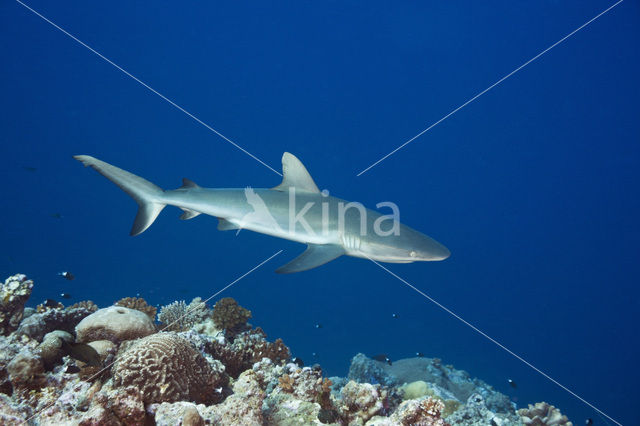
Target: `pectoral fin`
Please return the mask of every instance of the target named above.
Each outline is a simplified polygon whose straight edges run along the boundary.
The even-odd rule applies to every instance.
[[[275,271],[278,273],[291,273],[305,271],[322,265],[337,258],[345,253],[344,249],[340,246],[334,245],[323,245],[309,244],[306,250],[300,255],[288,263],[282,266]]]
[[[218,227],[217,229],[221,231],[233,230],[237,230],[241,228],[237,225],[223,218],[218,218],[219,220]]]

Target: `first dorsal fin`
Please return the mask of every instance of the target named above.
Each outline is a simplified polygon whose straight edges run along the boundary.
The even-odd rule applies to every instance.
[[[193,181],[189,179],[185,178],[182,179],[183,184],[181,187],[182,189],[193,188],[199,188],[200,186],[198,185]]]
[[[288,152],[285,152],[282,157],[283,177],[281,184],[273,188],[274,190],[287,191],[291,188],[301,191],[319,193],[320,191],[305,167],[294,155]]]

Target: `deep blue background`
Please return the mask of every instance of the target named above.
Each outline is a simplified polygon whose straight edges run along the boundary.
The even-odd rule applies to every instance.
[[[454,254],[444,262],[388,266],[395,272],[624,424],[637,424],[639,268],[640,262],[640,107],[639,7],[628,0],[364,175],[355,177],[361,170],[609,6],[613,1],[473,2],[292,2],[284,3],[203,2],[33,2],[29,5],[277,169],[284,150],[301,157],[319,186],[342,198],[360,201],[371,207],[386,199],[399,203],[402,221],[442,241]],[[109,181],[72,160],[71,154],[90,154],[136,173],[165,188],[176,188],[183,176],[210,187],[270,187],[279,183],[280,178],[15,2],[0,3],[0,176],[3,188],[0,235],[2,277],[23,271],[36,281],[32,304],[68,291],[75,301],[91,298],[101,306],[138,292],[153,304],[209,296],[281,248],[284,253],[225,292],[253,311],[253,324],[262,326],[271,338],[282,337],[306,363],[320,362],[328,373],[345,375],[352,355],[384,353],[397,360],[423,351],[489,382],[522,404],[542,400],[555,404],[578,425],[588,416],[603,424],[595,412],[459,322],[372,263],[347,257],[306,273],[280,277],[272,271],[304,249],[300,245],[248,232],[217,232],[214,218],[178,221],[179,211],[167,208],[149,231],[136,238],[128,237],[136,204]],[[77,279],[70,283],[56,276],[61,269],[75,272]],[[519,383],[516,391],[507,386],[507,377]]]

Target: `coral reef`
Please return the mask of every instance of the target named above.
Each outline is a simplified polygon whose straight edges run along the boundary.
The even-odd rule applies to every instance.
[[[0,285],[0,335],[7,335],[16,330],[23,317],[24,309],[24,305],[31,294],[33,286],[33,281],[27,279],[24,274],[18,274],[7,278],[4,283]]]
[[[188,330],[208,317],[210,313],[203,301],[199,297],[193,299],[188,306],[184,301],[177,301],[165,306],[161,307],[158,319],[162,326],[162,331],[170,331],[179,332]]]
[[[390,417],[392,424],[430,426],[446,426],[450,425],[441,416],[446,404],[438,399],[429,398],[418,400],[409,400],[402,403],[398,408]]]
[[[125,340],[130,340],[146,336],[156,331],[154,324],[146,314],[137,310],[119,306],[111,306],[111,307],[100,309],[84,318],[75,328],[76,338],[77,342],[89,342],[97,340],[110,340],[118,343]]]
[[[145,313],[150,317],[151,321],[155,321],[155,318],[157,310],[155,307],[148,305],[144,298],[132,297],[126,297],[119,300],[114,303],[115,306],[121,306],[140,311]]]
[[[89,307],[82,306],[78,307],[69,307],[65,309],[48,309],[43,312],[31,314],[22,321],[15,333],[41,342],[45,334],[55,330],[62,330],[70,333],[74,333],[77,324],[92,313]]]
[[[256,329],[243,332],[236,336],[231,344],[225,341],[213,340],[208,341],[206,346],[205,351],[215,358],[220,360],[226,367],[227,373],[234,378],[260,360],[267,358],[277,364],[285,362],[290,359],[290,350],[281,339],[277,339],[273,343],[266,341],[266,335],[262,329],[258,327]]]
[[[137,425],[142,424],[203,426],[207,424],[283,425],[445,426],[450,425],[474,426],[571,425],[566,416],[550,404],[538,403],[516,412],[515,404],[488,384],[434,358],[410,358],[389,363],[372,360],[359,353],[353,358],[348,377],[324,377],[321,366],[303,367],[291,361],[291,352],[280,338],[270,342],[261,327],[253,328],[246,322],[251,313],[231,299],[222,299],[211,312],[198,297],[189,304],[178,302],[163,307],[158,317],[167,325],[180,318],[174,332],[157,332],[152,320],[152,308],[140,299],[127,297],[116,303],[127,305],[99,309],[89,301],[63,308],[49,302],[38,309],[24,307],[25,298],[8,296],[11,303],[3,305],[2,327],[4,335],[0,335],[0,424],[26,423],[45,425],[69,424],[88,425]],[[5,286],[26,294],[32,287],[21,274],[5,281]]]
[[[367,383],[358,383],[350,380],[341,390],[341,398],[339,406],[337,407],[341,417],[351,424],[357,419],[365,422],[377,414],[386,414],[385,410],[388,405],[388,390],[378,385],[374,385]]]
[[[224,367],[220,362],[215,370],[200,353],[187,340],[173,333],[162,332],[140,339],[127,348],[123,353],[118,355],[112,369],[114,384],[117,387],[133,386],[139,389],[144,403],[180,401],[184,399],[210,403],[217,399],[214,389],[226,385],[228,379],[224,371]]]
[[[241,330],[246,324],[251,315],[250,311],[238,305],[234,298],[227,297],[220,300],[214,305],[212,319],[216,326],[229,332],[235,332]]]
[[[545,402],[540,402],[533,405],[529,404],[527,408],[519,409],[518,412],[522,421],[526,425],[544,426],[561,425],[572,426],[572,422],[555,407]]]
[[[421,381],[427,384],[424,395],[434,396],[444,401],[457,401],[461,403],[467,401],[472,394],[477,393],[481,395],[484,403],[488,409],[496,413],[514,413],[515,405],[507,396],[496,391],[492,386],[477,378],[471,378],[467,372],[462,370],[456,370],[453,366],[443,365],[438,358],[417,357],[397,360],[391,366],[384,362],[373,360],[362,354],[358,354],[353,358],[349,372],[349,378],[358,382],[371,383],[379,383],[389,386],[405,386],[414,382]]]

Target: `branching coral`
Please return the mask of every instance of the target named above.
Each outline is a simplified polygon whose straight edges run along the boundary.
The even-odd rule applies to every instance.
[[[204,320],[210,314],[205,304],[200,298],[196,298],[188,305],[183,301],[177,301],[165,306],[161,307],[158,319],[163,324],[161,330],[179,332],[188,330],[196,324]]]
[[[137,310],[143,312],[149,316],[152,321],[155,321],[155,318],[157,310],[155,307],[149,305],[143,298],[133,297],[126,297],[121,299],[114,303],[114,305],[119,306],[123,306],[128,308]]]
[[[231,344],[212,340],[206,346],[206,351],[216,359],[221,360],[226,367],[226,371],[233,377],[237,377],[242,372],[252,367],[253,364],[260,361],[264,358],[268,358],[276,364],[280,364],[290,359],[290,350],[281,339],[277,339],[273,343],[266,341],[266,335],[262,329],[258,327],[256,329],[240,333]]]
[[[91,312],[94,312],[98,310],[98,306],[92,301],[91,300],[88,300],[84,301],[80,301],[71,305],[65,309],[70,310],[78,308],[83,308]]]
[[[214,392],[215,388],[226,385],[228,379],[221,364],[218,365],[219,369],[215,371],[202,355],[185,339],[173,333],[158,333],[138,340],[126,349],[124,353],[119,355],[112,369],[114,384],[117,387],[133,386],[139,388],[145,403],[164,402],[171,402],[183,400],[193,400],[199,403],[212,403],[219,395]]]
[[[279,378],[279,386],[283,391],[288,393],[292,393],[294,389],[293,390],[294,381],[292,377],[287,374],[285,374]]]
[[[237,302],[232,298],[229,297],[220,299],[215,305],[213,311],[213,320],[217,327],[233,332],[240,330],[246,323],[249,318],[251,318],[251,312],[243,307],[239,306]]]

